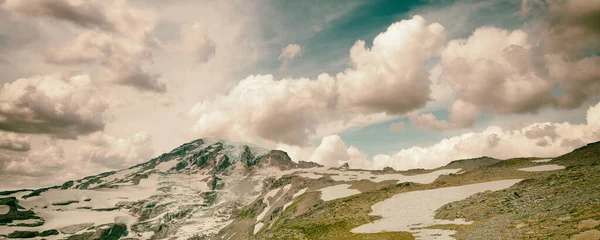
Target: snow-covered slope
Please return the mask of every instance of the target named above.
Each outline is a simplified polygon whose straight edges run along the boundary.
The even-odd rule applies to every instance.
[[[227,142],[214,139],[198,139],[177,148],[152,160],[123,170],[103,173],[77,180],[67,182],[60,186],[29,191],[5,192],[3,197],[7,204],[0,204],[7,212],[0,215],[0,234],[15,237],[21,230],[25,234],[40,234],[47,230],[57,230],[59,234],[45,233],[47,238],[62,238],[72,234],[88,234],[90,239],[103,234],[103,230],[111,229],[115,223],[121,223],[127,226],[128,236],[140,238],[175,236],[183,240],[195,236],[211,236],[230,223],[232,214],[252,202],[261,195],[265,177],[255,174],[258,169],[269,169],[288,170],[298,167],[283,151],[271,151],[248,144]]]

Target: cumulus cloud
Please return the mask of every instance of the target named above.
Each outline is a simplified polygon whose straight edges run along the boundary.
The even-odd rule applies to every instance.
[[[533,128],[529,129],[525,132],[525,136],[531,139],[539,139],[548,137],[549,138],[553,140],[558,137],[556,131],[556,126],[552,125],[542,125],[544,126],[531,127]]]
[[[451,121],[437,119],[433,114],[413,114],[412,120],[415,125],[423,129],[435,131],[472,126],[477,116],[482,112],[494,114],[511,114],[534,113],[545,107],[551,107],[572,109],[579,107],[589,99],[600,95],[600,57],[595,56],[582,58],[574,58],[563,52],[549,51],[550,47],[547,41],[533,43],[529,34],[521,30],[510,31],[494,27],[482,27],[475,30],[469,38],[452,40],[442,52],[440,65],[444,71],[440,76],[440,81],[449,84],[457,98],[449,109]],[[554,93],[559,88],[560,94]]]
[[[156,24],[156,15],[148,10],[134,8],[121,1],[108,1],[102,5],[92,1],[74,1],[62,0],[40,1],[6,1],[3,5],[4,9],[14,12],[21,13],[34,17],[49,17],[53,19],[63,20],[75,25],[84,27],[77,37],[65,43],[50,47],[42,52],[47,62],[59,65],[77,65],[101,66],[100,70],[93,73],[96,79],[100,79],[117,84],[132,87],[141,91],[147,91],[161,93],[166,92],[166,86],[158,80],[160,75],[148,71],[144,65],[152,62],[152,53],[157,44],[150,34]]]
[[[509,130],[494,126],[490,126],[482,132],[473,132],[445,139],[436,144],[426,147],[414,147],[402,150],[393,156],[379,155],[374,157],[373,166],[378,169],[386,166],[390,166],[396,169],[429,168],[434,168],[445,165],[451,161],[458,159],[473,158],[483,156],[488,156],[503,159],[517,157],[551,157],[560,155],[591,142],[600,141],[600,103],[587,110],[587,124],[553,123],[536,123],[517,130]]]
[[[1,5],[4,9],[35,17],[44,17],[56,19],[69,22],[76,25],[86,28],[98,28],[108,30],[114,30],[114,25],[107,18],[101,6],[95,5],[88,1],[51,0],[32,0],[28,1],[14,0],[7,0]]]
[[[280,149],[291,150],[293,159],[298,160],[307,159],[331,167],[338,166],[348,161],[352,168],[371,169],[381,169],[387,166],[400,170],[405,170],[419,168],[431,169],[443,166],[454,160],[487,156],[502,159],[521,157],[552,157],[561,155],[591,142],[600,141],[600,102],[587,110],[587,123],[581,124],[543,122],[531,124],[520,129],[505,129],[495,126],[491,126],[481,132],[472,132],[449,138],[444,139],[437,143],[426,147],[413,147],[401,150],[393,155],[379,154],[370,159],[358,149],[352,146],[348,147],[338,135],[325,136],[316,148],[302,148],[285,146]]]
[[[285,70],[290,62],[298,56],[302,54],[302,47],[296,44],[290,44],[283,48],[279,58],[282,62],[280,69],[281,69]]]
[[[140,132],[129,138],[115,138],[102,133],[96,133],[90,136],[79,152],[80,159],[111,169],[119,169],[137,164],[155,157],[156,153],[150,144],[152,140],[151,136],[145,132]]]
[[[81,138],[76,142],[71,140],[49,139],[44,140],[27,152],[0,151],[0,188],[5,189],[9,188],[38,187],[42,185],[48,186],[106,171],[122,169],[150,159],[156,156],[156,151],[151,147],[152,139],[148,133],[141,132],[127,138],[116,138],[100,132]]]
[[[371,168],[369,162],[365,161],[366,155],[361,152],[354,146],[347,147],[341,138],[337,135],[330,135],[322,138],[320,145],[314,150],[310,156],[309,161],[315,162],[328,167],[338,167],[345,163],[349,163],[351,168],[360,168],[364,169]]]
[[[22,133],[49,134],[59,138],[67,138],[74,139],[81,135],[103,130],[105,125],[103,115],[108,106],[108,102],[99,94],[97,89],[90,82],[90,78],[85,75],[79,75],[68,77],[58,74],[19,79],[11,83],[6,83],[0,90],[0,130]]]
[[[4,149],[14,151],[25,152],[30,150],[31,149],[30,142],[28,137],[12,133],[11,133],[0,131],[0,149]]]
[[[444,28],[438,23],[427,25],[422,17],[416,16],[411,19],[395,23],[374,39],[372,48],[366,48],[364,41],[357,41],[350,51],[352,67],[334,76],[322,74],[316,79],[288,79],[276,80],[270,75],[249,76],[238,83],[229,93],[196,104],[190,111],[191,115],[199,117],[193,131],[200,136],[209,136],[230,139],[246,139],[251,136],[276,142],[294,145],[305,145],[319,127],[336,121],[352,119],[359,115],[382,114],[402,114],[424,106],[429,99],[429,74],[424,65],[425,61],[438,54],[445,42]]]
[[[446,42],[445,29],[438,23],[427,25],[422,17],[416,16],[409,20],[403,20],[393,24],[384,32],[375,37],[372,48],[367,50],[364,40],[357,41],[350,50],[351,61],[354,67],[335,75],[339,82],[339,93],[341,102],[357,111],[370,112],[385,112],[391,114],[401,114],[424,106],[429,99],[430,89],[429,74],[424,63],[431,58],[438,55]]]
[[[566,53],[573,55],[577,55],[587,50],[599,50],[600,44],[600,2],[596,1],[582,0],[564,0],[562,1],[547,1],[549,12],[545,20],[545,29],[549,43],[550,51]]]
[[[68,164],[69,160],[66,156],[63,146],[59,144],[54,140],[47,143],[43,148],[34,151],[30,151],[23,155],[15,154],[0,153],[0,169],[3,174],[21,176],[28,176],[33,177],[48,176],[62,171]]]
[[[535,49],[530,45],[528,35],[520,30],[510,32],[506,30],[493,27],[478,28],[468,39],[461,39],[450,41],[441,56],[441,63],[445,69],[442,78],[451,84],[460,99],[499,113],[521,113],[532,112],[550,103],[552,99],[551,92],[553,85],[538,70],[544,67],[537,62]]]
[[[600,96],[600,57],[597,56],[580,59],[575,61],[571,61],[564,57],[554,55],[547,57],[547,64],[549,71],[549,76],[556,81],[560,88],[565,92],[557,97],[558,105],[565,108],[573,108],[580,107],[583,103],[592,98]]]
[[[440,131],[459,128],[464,128],[473,126],[479,113],[478,107],[471,103],[459,99],[459,100],[454,101],[450,108],[449,121],[445,120],[440,120],[434,115],[430,113],[418,114],[420,113],[411,113],[408,115],[411,122],[416,128],[427,131]]]
[[[212,100],[196,104],[191,111],[192,116],[200,116],[193,129],[200,135],[230,139],[243,139],[249,136],[258,136],[269,140],[296,145],[304,145],[307,141],[308,137],[315,132],[315,128],[320,122],[332,117],[327,109],[334,109],[335,85],[335,80],[328,75],[321,75],[317,80],[301,79],[296,80],[286,79],[279,81],[275,81],[272,75],[261,75],[257,76],[249,76],[238,83],[227,95],[219,96]]]

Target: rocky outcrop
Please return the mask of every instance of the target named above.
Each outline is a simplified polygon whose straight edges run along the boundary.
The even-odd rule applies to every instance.
[[[315,162],[301,161],[300,160],[297,164],[298,168],[311,168],[320,167],[324,167],[324,166]]]
[[[290,157],[288,156],[286,152],[279,150],[272,150],[266,155],[262,156],[257,160],[259,165],[263,167],[275,167],[281,170],[287,170],[298,167],[296,163],[292,161]]]
[[[383,171],[386,172],[395,172],[395,169],[391,167],[387,166],[383,168]]]
[[[485,157],[474,158],[470,159],[466,159],[456,160],[451,162],[442,168],[449,169],[455,169],[459,168],[463,170],[463,171],[467,171],[487,166],[495,164],[501,162],[502,160],[484,156]]]
[[[5,198],[0,198],[0,205],[8,206],[9,210],[6,214],[0,214],[0,224],[4,224],[11,223],[16,220],[41,219],[33,211],[29,210],[19,211],[18,209],[23,207],[18,205],[18,200],[14,197],[9,197]]]
[[[349,169],[350,167],[348,162],[344,163],[340,168],[341,169]]]

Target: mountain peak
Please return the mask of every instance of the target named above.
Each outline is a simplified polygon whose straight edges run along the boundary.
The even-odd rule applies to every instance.
[[[230,168],[239,166],[246,168],[250,168],[254,166],[267,167],[276,167],[282,170],[298,167],[285,152],[280,150],[268,150],[249,143],[235,142],[230,142],[218,139],[210,138],[201,138],[182,145],[176,148],[170,152],[159,157],[157,162],[166,162],[177,158],[178,162],[173,169],[177,171],[183,171],[187,169],[191,171],[203,169],[211,171],[215,173],[225,171]]]
[[[350,167],[348,162],[346,162],[339,168],[342,169],[349,169]]]

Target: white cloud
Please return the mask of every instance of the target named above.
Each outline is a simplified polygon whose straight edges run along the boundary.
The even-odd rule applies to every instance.
[[[425,61],[438,54],[445,42],[444,28],[437,23],[426,25],[423,18],[416,16],[411,19],[392,24],[386,31],[375,38],[371,49],[366,49],[364,41],[357,41],[350,51],[353,67],[339,73],[335,77],[322,73],[316,80],[302,79],[290,79],[274,80],[271,75],[250,76],[241,81],[226,95],[222,95],[196,104],[190,111],[191,115],[198,117],[194,130],[197,136],[209,136],[221,138],[252,141],[259,138],[275,142],[296,145],[306,145],[319,127],[339,121],[344,122],[361,115],[382,114],[401,114],[422,107],[429,99],[429,74],[424,65]]]
[[[477,117],[479,113],[478,107],[473,104],[459,99],[459,100],[454,101],[450,108],[449,121],[445,120],[438,120],[436,116],[430,113],[421,114],[415,113],[409,114],[409,118],[411,122],[416,128],[427,131],[441,131],[451,129],[460,128],[464,128],[473,126]]]
[[[544,20],[544,37],[548,42],[548,47],[550,51],[562,53],[572,56],[577,56],[586,51],[597,51],[600,47],[600,2],[596,1],[582,0],[574,0],[550,1],[546,0],[548,11]]]
[[[13,151],[18,151],[22,152],[29,151],[31,148],[29,138],[18,134],[1,131],[0,132],[0,149],[5,149]]]
[[[348,162],[352,168],[371,169],[381,169],[388,166],[398,170],[405,170],[419,168],[431,169],[443,166],[454,160],[487,156],[502,159],[521,157],[555,157],[566,153],[591,142],[600,141],[600,103],[587,109],[587,124],[554,123],[548,122],[536,123],[517,129],[506,129],[496,126],[491,126],[481,132],[471,132],[444,139],[437,143],[426,147],[413,147],[401,150],[393,155],[378,154],[371,159],[367,159],[366,155],[354,146],[347,147],[341,138],[336,135],[327,136],[323,138],[319,146],[302,148],[289,146],[278,147],[279,149],[290,150],[292,159],[296,161],[305,159],[332,167]]]
[[[6,154],[0,153],[0,169],[3,174],[20,176],[21,175],[33,177],[47,177],[62,171],[68,166],[69,160],[65,155],[64,147],[55,140],[51,140],[45,144],[44,148],[39,149],[34,151],[30,151],[24,154]]]
[[[98,132],[85,137],[81,137],[78,141],[51,139],[37,139],[42,141],[32,145],[32,149],[27,152],[6,152],[0,151],[0,189],[48,186],[106,171],[119,170],[146,161],[156,156],[157,152],[152,147],[152,137],[147,133],[143,132],[137,133],[127,138],[117,138]]]
[[[12,0],[7,0],[1,5],[4,9],[35,17],[43,17],[65,21],[86,28],[98,28],[110,30],[114,29],[113,24],[109,22],[109,18],[104,13],[102,8],[93,4],[89,1],[50,0],[32,0],[28,1]]]
[[[552,102],[551,90],[553,85],[541,72],[543,65],[538,62],[536,49],[533,49],[525,32],[518,30],[510,32],[506,30],[492,27],[478,28],[468,39],[461,39],[450,41],[441,56],[441,63],[444,67],[443,79],[451,84],[460,99],[499,113],[522,113],[534,111]]]
[[[156,156],[156,152],[151,147],[152,138],[148,133],[140,132],[129,138],[116,138],[100,133],[96,133],[90,136],[86,143],[81,148],[79,155],[81,159],[110,169],[119,169],[131,166],[148,160]]]
[[[34,17],[44,17],[66,21],[70,24],[83,27],[76,37],[68,42],[47,48],[43,53],[47,62],[58,65],[76,65],[102,66],[101,70],[90,73],[96,79],[100,79],[113,83],[132,87],[141,91],[163,93],[167,90],[165,84],[159,81],[159,74],[149,72],[144,65],[152,62],[152,53],[157,44],[150,34],[156,25],[156,15],[151,11],[132,7],[123,1],[107,1],[102,4],[92,1],[74,1],[62,0],[40,1],[35,0],[25,4],[21,1],[8,1],[3,4],[4,9],[14,12],[21,13]]]
[[[77,138],[77,136],[103,130],[105,125],[103,115],[109,104],[105,99],[91,83],[87,75],[64,76],[57,74],[52,75],[40,76],[19,79],[11,83],[6,83],[0,90],[0,129],[13,132],[26,133],[49,134],[61,138]]]
[[[282,62],[280,69],[284,70],[287,69],[288,64],[292,61],[298,56],[302,54],[302,47],[296,44],[289,44],[284,48],[283,48],[281,53],[279,56],[279,60],[283,61]]]
[[[535,113],[546,107],[564,108],[571,109],[579,107],[585,102],[599,95],[600,91],[600,67],[600,57],[595,56],[582,58],[569,57],[569,53],[551,51],[548,41],[532,42],[530,34],[520,30],[510,31],[494,27],[483,27],[476,29],[469,38],[452,40],[442,52],[440,65],[443,69],[438,81],[450,85],[456,99],[449,109],[450,120],[440,120],[430,113],[412,115],[411,120],[419,128],[432,131],[471,127],[480,113],[486,112],[490,114],[512,114]],[[561,93],[557,95],[553,91],[558,89]]]
[[[167,47],[179,52],[193,52],[194,57],[197,62],[201,63],[205,63],[215,56],[216,52],[216,44],[210,37],[207,28],[200,24],[196,23],[194,24],[186,24],[181,27],[180,34],[180,41],[175,43],[171,43],[167,45]]]
[[[568,152],[587,143],[600,140],[600,103],[588,109],[587,116],[587,124],[553,123],[537,123],[515,130],[507,130],[492,125],[482,132],[473,132],[445,139],[429,147],[414,147],[402,150],[393,156],[381,155],[374,157],[374,168],[381,168],[385,166],[390,166],[396,169],[429,168],[434,168],[442,166],[453,160],[486,156],[503,159],[517,157],[551,157],[560,155]]]
[[[411,19],[394,23],[384,32],[375,37],[372,48],[367,50],[364,41],[357,41],[350,50],[350,54],[353,67],[335,75],[339,82],[338,90],[341,104],[360,112],[385,112],[389,114],[401,114],[424,106],[429,99],[430,89],[429,74],[424,65],[427,60],[438,55],[446,41],[444,27],[437,23],[427,25],[422,17],[416,16]]]
[[[336,135],[334,135],[323,137],[320,144],[310,156],[309,161],[315,162],[328,167],[338,167],[347,162],[351,168],[371,168],[369,162],[365,160],[367,156],[353,146],[347,147],[340,137]]]

